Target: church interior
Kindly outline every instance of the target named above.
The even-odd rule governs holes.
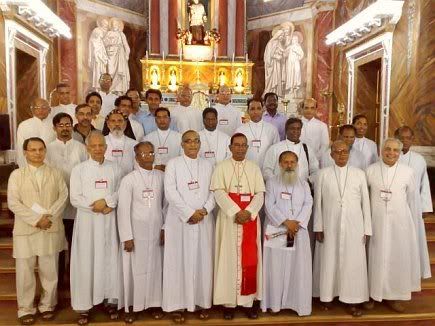
[[[340,126],[351,123],[354,115],[365,114],[368,124],[367,136],[379,146],[400,127],[406,125],[413,129],[415,136],[412,149],[425,157],[433,196],[435,192],[435,44],[434,22],[435,1],[431,0],[183,0],[0,0],[0,284],[0,325],[16,325],[17,302],[15,264],[12,258],[14,215],[8,208],[7,197],[8,177],[17,167],[17,128],[21,122],[31,117],[30,105],[35,98],[45,98],[52,108],[60,104],[60,95],[56,87],[60,82],[70,85],[71,103],[83,104],[88,93],[99,89],[99,78],[104,72],[112,75],[112,93],[120,95],[132,88],[139,91],[141,99],[140,110],[148,111],[144,93],[149,89],[159,89],[162,94],[162,106],[172,109],[177,103],[177,91],[187,84],[192,89],[194,105],[203,109],[214,105],[220,87],[226,85],[231,91],[231,104],[242,112],[244,122],[249,119],[246,109],[249,98],[261,98],[267,91],[278,94],[278,112],[288,117],[300,117],[304,99],[313,98],[317,101],[317,118],[328,125],[330,142],[337,139]],[[209,321],[202,321],[188,315],[186,323],[214,325],[235,324],[376,325],[435,325],[435,276],[421,282],[421,292],[414,293],[406,311],[400,315],[380,305],[360,318],[351,317],[338,303],[329,311],[322,310],[317,299],[313,299],[313,311],[310,316],[300,317],[289,309],[277,314],[260,313],[260,319],[248,320],[239,312],[231,322],[221,319],[220,307],[213,307]],[[76,318],[70,304],[69,283],[66,279],[58,289],[59,303],[55,321],[37,323],[43,325],[76,325]],[[424,218],[432,275],[435,275],[435,214],[427,213]],[[144,313],[134,324],[161,325],[171,323],[171,318],[156,320]],[[123,318],[113,322],[98,310],[91,324],[117,325],[124,324]],[[201,24],[192,27],[194,19],[190,7],[199,3],[204,7]],[[38,282],[37,293],[42,291]]]

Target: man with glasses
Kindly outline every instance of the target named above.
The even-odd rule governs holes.
[[[217,130],[226,133],[230,137],[235,133],[236,129],[242,125],[242,113],[236,108],[231,104],[231,89],[227,86],[224,85],[219,87],[216,98],[217,102],[214,107],[216,109],[219,119],[218,118]]]
[[[73,130],[73,138],[83,144],[85,143],[85,140],[91,131],[96,130],[96,128],[92,125],[91,121],[93,116],[91,107],[87,104],[79,104],[75,110],[75,115],[77,119],[77,124],[74,125]]]
[[[165,236],[163,278],[163,299],[162,306],[163,310],[172,313],[174,322],[180,323],[184,322],[184,311],[197,311],[199,318],[203,320],[208,318],[208,309],[212,306],[214,218],[212,213],[215,203],[213,194],[210,190],[210,181],[212,173],[212,165],[198,155],[201,144],[199,136],[197,132],[190,130],[183,134],[181,144],[184,154],[169,161],[166,167],[164,185],[166,198],[169,204],[165,222]]]
[[[32,137],[37,137],[42,139],[47,144],[55,139],[56,135],[52,127],[52,122],[49,117],[51,110],[47,100],[40,98],[38,98],[32,101],[30,108],[32,115],[32,117],[20,123],[17,130],[16,153],[17,157],[17,164],[21,167],[25,167],[27,164],[22,148],[25,140]]]
[[[139,167],[122,179],[119,190],[119,199],[117,213],[118,228],[122,252],[122,263],[123,295],[119,296],[118,308],[124,307],[126,313],[125,322],[132,323],[136,318],[136,313],[146,309],[153,308],[151,312],[154,319],[159,319],[163,316],[161,311],[162,295],[162,270],[163,254],[162,250],[163,240],[163,228],[164,219],[163,212],[165,204],[163,189],[164,174],[160,171],[153,168],[155,149],[152,143],[146,141],[137,144],[134,148],[136,161]]]
[[[71,98],[71,89],[69,84],[65,83],[59,83],[56,87],[56,92],[58,96],[59,104],[58,106],[52,107],[51,115],[52,117],[58,113],[62,112],[67,113],[74,118],[74,115],[76,104],[73,104]]]
[[[137,141],[141,141],[143,139],[144,135],[144,130],[141,123],[140,123],[134,119],[133,108],[133,102],[131,98],[125,95],[118,97],[115,101],[115,105],[118,110],[122,112],[125,116],[127,116],[132,128],[134,136]]]
[[[132,100],[132,117],[142,125],[143,122],[146,116],[145,112],[141,110],[141,100],[139,92],[135,89],[134,88],[130,88],[125,94],[127,96],[131,98]]]
[[[224,305],[224,319],[233,319],[236,306],[243,306],[246,310],[248,318],[258,319],[258,306],[253,300],[262,300],[262,265],[261,242],[261,227],[259,214],[264,202],[265,187],[261,171],[257,164],[246,159],[248,147],[248,141],[246,136],[240,133],[236,133],[231,137],[230,144],[231,158],[223,161],[217,165],[214,171],[210,188],[214,193],[215,199],[219,209],[216,224],[214,276],[213,304],[218,305]]]
[[[180,147],[181,141],[181,134],[170,129],[171,118],[170,111],[166,108],[157,108],[155,112],[155,120],[158,129],[148,134],[143,139],[152,143],[155,149],[155,161],[154,159],[155,168],[164,172],[166,165],[170,159],[174,158],[182,154],[182,148]]]
[[[365,173],[359,169],[349,165],[349,144],[341,140],[333,142],[331,153],[334,165],[320,170],[315,189],[314,222],[314,231],[317,239],[314,262],[313,297],[319,297],[325,310],[329,309],[335,297],[345,304],[349,314],[355,317],[362,316],[362,311],[358,305],[369,300],[369,294],[366,251],[366,244],[372,234],[371,221],[370,203]]]
[[[204,128],[202,120],[201,111],[191,105],[193,97],[192,91],[188,85],[179,88],[177,95],[177,100],[180,104],[171,110],[172,115],[176,125],[178,131],[182,134],[188,130],[193,130],[198,132]]]
[[[69,189],[71,170],[78,164],[88,159],[86,148],[83,144],[76,140],[72,139],[72,117],[66,113],[58,113],[53,118],[53,128],[57,136],[55,140],[47,145],[47,154],[46,159],[48,164],[62,171],[65,182]],[[74,220],[76,213],[76,209],[71,205],[69,199],[68,201],[63,216],[63,221],[65,228],[65,233],[69,248],[68,253],[62,252],[60,258],[59,267],[60,283],[62,284],[65,278],[65,270],[69,275],[69,269],[65,269],[65,256],[70,253]]]

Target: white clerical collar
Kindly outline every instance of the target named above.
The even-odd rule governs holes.
[[[254,127],[256,128],[260,128],[263,126],[263,122],[262,118],[259,122],[255,122],[251,120],[249,123]]]
[[[41,119],[35,116],[33,116],[32,119],[35,119],[33,120],[39,123],[43,123],[48,120],[48,115],[45,119]]]
[[[308,119],[303,116],[302,115],[302,120],[309,123],[310,122],[314,121],[315,117],[313,117],[310,119]]]
[[[286,143],[287,141],[290,145],[295,146],[301,145],[301,142],[300,139],[298,143],[295,143],[288,139],[286,139]]]
[[[337,169],[341,172],[345,171],[346,169],[347,171],[348,165],[347,163],[346,165],[341,167],[336,164],[335,165],[335,161],[334,164],[336,168]]]
[[[165,137],[169,134],[170,130],[170,128],[166,129],[167,130],[162,130],[158,128],[157,127],[157,132],[158,132],[160,136]]]
[[[152,173],[153,173],[153,169],[149,170],[143,168],[138,165],[139,172],[143,174],[148,175]]]
[[[66,108],[72,105],[72,103],[67,104],[63,104],[59,103],[59,107],[64,108]]]
[[[179,107],[183,110],[187,110],[192,108],[191,105],[187,106],[182,106],[184,105],[179,104]]]
[[[218,104],[224,108],[231,107],[231,102],[229,102],[229,103],[225,105],[226,104],[218,103],[216,104]]]
[[[396,161],[396,163],[394,165],[390,166],[385,163],[384,162],[382,159],[380,160],[383,167],[384,168],[386,169],[395,168],[398,163],[398,161]]]
[[[235,158],[231,158],[232,163],[238,165],[243,165],[246,161],[246,157],[244,160],[240,161],[237,161],[233,159]]]
[[[30,170],[32,173],[36,173],[42,171],[42,169],[44,166],[44,164],[42,164],[42,165],[38,167],[34,166],[29,163],[28,162],[28,166]]]
[[[404,158],[406,158],[410,155],[411,151],[412,150],[408,150],[408,151],[405,155],[402,150],[401,154],[400,152],[400,156]]]
[[[208,135],[212,137],[218,136],[217,135],[217,129],[216,129],[212,131],[210,131],[204,128],[204,132]]]
[[[89,157],[89,161],[92,165],[99,166],[104,164],[105,163],[105,159],[103,157],[103,161],[101,163],[95,160],[91,157]]]
[[[194,162],[198,160],[198,155],[197,158],[193,159],[189,157],[185,154],[183,152],[183,157],[186,161],[187,162]]]
[[[59,139],[60,138],[56,138],[56,142],[57,142],[65,146],[66,146],[71,143],[72,143],[72,138],[65,142],[64,141]]]

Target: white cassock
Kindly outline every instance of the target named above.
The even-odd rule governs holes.
[[[265,158],[266,152],[270,147],[280,141],[279,134],[277,128],[271,124],[262,120],[257,123],[250,121],[244,124],[237,129],[235,133],[242,133],[247,137],[249,146],[248,151],[246,157],[249,160],[253,161],[259,165],[261,170],[263,166],[263,162]]]
[[[426,232],[423,218],[422,217],[422,213],[433,212],[431,192],[429,180],[427,172],[427,167],[426,162],[423,156],[413,151],[408,151],[404,156],[402,152],[399,159],[400,163],[404,164],[413,169],[414,173],[416,190],[415,193],[415,202],[417,213],[414,217],[414,221],[416,229],[420,255],[420,259],[421,277],[425,279],[431,277],[431,269],[427,243],[426,236]]]
[[[216,223],[216,235],[214,261],[214,283],[213,304],[218,305],[225,305],[231,307],[238,305],[251,307],[255,299],[262,300],[262,265],[261,242],[261,225],[258,213],[263,207],[265,187],[261,171],[256,163],[248,160],[238,162],[231,158],[223,161],[215,167],[210,188],[214,193],[219,210]],[[235,215],[242,210],[240,206],[251,213],[251,221],[256,222],[256,235],[248,232],[249,238],[244,238],[245,226],[235,223]],[[244,239],[255,243],[256,249],[242,251]],[[245,268],[242,264],[242,255],[246,255]],[[236,197],[241,203],[235,203]],[[249,285],[246,280],[250,276]]]
[[[52,120],[55,115],[59,113],[65,113],[69,114],[72,117],[73,121],[73,125],[77,123],[77,120],[75,116],[75,109],[77,105],[72,103],[65,105],[64,104],[60,104],[57,106],[51,108],[50,116],[50,120]]]
[[[105,120],[105,116],[104,118],[101,114],[97,114],[93,120],[92,118],[92,122],[91,122],[95,129],[102,130],[104,126]]]
[[[352,147],[349,154],[348,165],[359,169],[364,170],[367,168],[366,163],[364,156],[362,152],[355,148],[355,146],[352,146]],[[321,157],[319,164],[321,169],[331,166],[335,165],[334,161],[331,156],[331,148],[330,148],[325,151]]]
[[[371,165],[366,171],[368,184],[370,191],[373,235],[369,242],[369,279],[370,297],[377,301],[386,300],[411,300],[411,292],[421,291],[420,275],[420,265],[418,245],[414,221],[414,217],[417,213],[415,207],[415,181],[412,169],[398,162],[391,167],[380,161]]]
[[[304,117],[301,118],[303,124],[300,138],[301,142],[306,143],[313,150],[316,156],[319,161],[324,152],[328,149],[329,143],[329,138],[328,127],[325,123],[314,117],[309,120]]]
[[[106,93],[100,90],[100,91],[97,92],[101,95],[102,99],[102,105],[100,113],[103,117],[106,117],[115,107],[114,103],[118,96],[112,92]]]
[[[370,204],[365,173],[361,170],[348,165],[341,167],[334,165],[321,170],[318,176],[315,188],[314,224],[313,228],[314,232],[324,232],[324,238],[323,243],[316,241],[313,277],[313,297],[320,297],[321,302],[330,302],[337,296],[342,303],[357,304],[369,300],[369,293],[367,269],[366,247],[363,237],[372,235]]]
[[[231,104],[224,105],[217,102],[214,107],[217,111],[218,115],[218,122],[217,129],[222,132],[226,133],[230,138],[235,132],[242,124],[242,116],[243,116],[242,112]]]
[[[144,130],[142,124],[136,120],[135,121],[135,116],[132,114],[129,115],[129,120],[134,134],[135,138],[138,142],[144,137]]]
[[[165,222],[165,235],[163,281],[163,298],[162,307],[164,311],[172,311],[183,309],[194,312],[196,306],[206,309],[210,308],[212,303],[213,277],[213,252],[214,230],[214,217],[212,213],[215,203],[213,193],[209,190],[212,171],[212,165],[203,158],[191,159],[183,155],[169,161],[166,167],[164,184],[165,188],[165,196],[169,204]],[[192,225],[187,223],[195,210],[206,208],[208,213],[200,223]]]
[[[154,150],[155,156],[154,165],[166,165],[170,159],[174,158],[182,154],[183,151],[181,145],[181,141],[182,135],[179,133],[170,129],[164,130],[158,129],[146,135],[143,140],[151,142],[154,146]]]
[[[319,164],[315,154],[311,148],[307,144],[308,159],[301,141],[296,144],[287,139],[276,144],[269,148],[265,156],[263,167],[263,175],[266,181],[267,180],[280,173],[279,160],[280,154],[285,151],[293,151],[298,157],[298,166],[299,178],[304,181],[309,179],[313,183],[314,183],[316,175],[319,169]]]
[[[284,309],[291,309],[297,312],[299,316],[311,315],[312,306],[312,268],[310,240],[307,228],[311,213],[313,201],[308,183],[298,179],[294,185],[284,185],[279,175],[267,180],[265,204],[266,211],[265,234],[269,235],[287,230],[283,222],[287,220],[295,220],[300,222],[300,227],[295,238],[293,247],[286,247],[287,236],[283,235],[269,240],[264,239],[263,268],[263,298],[261,305],[263,312],[270,308],[274,313]]]
[[[25,140],[31,137],[38,137],[42,139],[47,146],[51,142],[56,139],[56,134],[53,129],[52,120],[49,115],[46,119],[40,120],[39,118],[33,117],[23,121],[19,125],[17,131],[16,151],[17,159],[17,163],[19,167],[23,167],[27,166],[27,162],[24,156],[23,149],[23,144]]]
[[[200,137],[201,143],[200,151],[199,156],[206,159],[214,166],[218,163],[232,156],[229,148],[230,138],[227,134],[216,129],[213,131],[208,131],[207,129],[203,129],[198,133]]]
[[[90,206],[95,200],[104,199],[108,206],[115,209],[117,205],[118,199],[119,173],[117,165],[107,160],[100,164],[94,160],[90,159],[73,168],[70,181],[70,192],[71,204],[77,208],[77,215],[75,219],[71,253],[70,283],[71,287],[71,304],[74,311],[87,311],[95,305],[102,303],[104,299],[114,300],[118,298],[119,286],[118,266],[119,262],[119,245],[116,224],[116,213],[114,209],[110,214],[94,213]]]
[[[378,155],[377,144],[372,140],[365,137],[360,138],[356,137],[355,136],[355,141],[353,145],[355,148],[362,152],[363,156],[364,156],[365,162],[366,167],[367,167],[374,163],[378,161]]]
[[[134,147],[138,142],[124,135],[120,137],[115,137],[110,133],[106,136],[105,136],[107,147],[105,154],[105,159],[113,162],[119,166],[120,170],[120,178],[124,177],[134,169],[135,157]]]
[[[120,185],[117,217],[120,241],[120,250],[122,259],[120,276],[122,285],[118,303],[118,309],[124,307],[127,313],[129,307],[133,305],[133,311],[138,312],[151,307],[160,307],[162,302],[162,275],[163,249],[160,245],[160,232],[164,223],[163,210],[164,196],[163,191],[164,173],[158,170],[149,171],[139,167],[123,178]],[[124,242],[128,240],[134,240],[134,249],[131,253],[124,250]]]
[[[196,108],[192,106],[186,107],[179,105],[171,109],[171,119],[173,119],[177,128],[181,135],[185,132],[189,130],[193,130],[198,132],[204,128],[203,124],[202,115],[202,110]]]
[[[49,165],[57,168],[62,171],[64,179],[68,188],[69,188],[70,178],[71,172],[74,167],[80,163],[88,159],[88,154],[85,146],[81,143],[73,139],[71,139],[65,143],[58,139],[57,139],[47,145],[47,149],[46,160]],[[76,209],[71,204],[69,200],[68,201],[63,216],[64,219],[74,219],[76,214]]]

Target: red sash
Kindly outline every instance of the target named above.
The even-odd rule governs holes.
[[[242,276],[241,295],[249,295],[257,292],[257,263],[258,265],[257,256],[257,220],[251,220],[243,224],[243,233],[241,247],[242,258],[241,256]],[[240,196],[242,195],[235,193],[229,193],[230,198],[238,205],[241,210],[244,210],[250,203],[253,197],[251,194],[249,202],[242,202]]]

